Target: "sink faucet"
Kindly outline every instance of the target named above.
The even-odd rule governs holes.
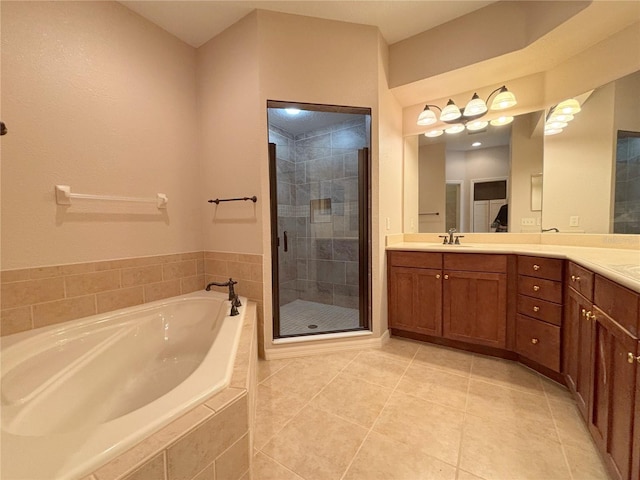
[[[452,228],[448,230],[449,239],[448,237],[448,244],[453,245],[454,243],[454,233],[456,233],[458,231],[454,228]],[[458,242],[459,244],[459,241]]]
[[[231,278],[229,278],[229,281],[223,283],[213,282],[209,283],[206,287],[205,289],[206,291],[210,291],[212,286],[228,287],[229,288],[229,292],[228,299],[230,300],[234,300],[237,296],[235,293],[234,289],[234,285],[238,283],[239,282],[235,281]],[[236,305],[239,306],[241,305]]]
[[[455,228],[451,228],[448,232],[448,235],[439,235],[439,238],[443,238],[443,245],[460,245],[460,241],[459,238],[464,238],[464,236],[462,235],[456,235],[454,239],[454,233],[458,232]]]

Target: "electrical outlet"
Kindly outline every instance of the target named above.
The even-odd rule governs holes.
[[[524,226],[534,226],[535,224],[535,218],[531,217],[525,217],[521,218],[521,225]]]
[[[579,225],[579,216],[570,216],[569,221],[569,226],[574,227],[580,226]]]

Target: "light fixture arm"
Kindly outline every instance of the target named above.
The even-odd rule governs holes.
[[[501,93],[505,91],[507,91],[506,85],[504,85],[502,86],[497,88],[490,93],[485,103],[489,106],[489,102],[492,96],[497,93]]]

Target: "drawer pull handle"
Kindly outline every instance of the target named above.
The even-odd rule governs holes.
[[[572,274],[571,279],[573,282],[580,281],[580,277],[578,276],[573,275]]]
[[[629,352],[628,355],[628,363],[634,363],[634,360],[640,363],[640,356],[633,356],[635,355],[631,352]]]
[[[436,274],[436,279],[440,279],[441,277],[441,275],[440,274]]]
[[[539,343],[539,339],[535,338],[532,338],[531,341],[531,343],[535,345]]]
[[[581,311],[581,316],[584,317],[586,316],[586,309],[583,308]]]
[[[540,309],[540,307],[538,306],[534,306],[533,309],[534,312],[538,312]]]
[[[533,270],[538,271],[540,268],[540,266],[536,264],[533,265]]]
[[[537,292],[538,290],[539,292],[540,288],[538,285],[534,285],[533,288],[533,290]]]
[[[596,315],[590,311],[587,311],[586,316],[587,320],[594,320],[596,319]]]

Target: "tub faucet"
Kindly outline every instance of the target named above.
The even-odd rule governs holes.
[[[239,282],[235,281],[231,278],[229,278],[229,281],[223,283],[213,282],[209,283],[206,287],[205,289],[206,291],[210,291],[212,286],[228,287],[229,289],[229,293],[228,298],[229,300],[233,300],[237,296],[235,293],[234,289],[234,285],[238,283]]]
[[[230,316],[237,316],[239,313],[237,307],[242,305],[239,298],[237,294],[235,294],[233,299],[231,301],[231,305]]]

